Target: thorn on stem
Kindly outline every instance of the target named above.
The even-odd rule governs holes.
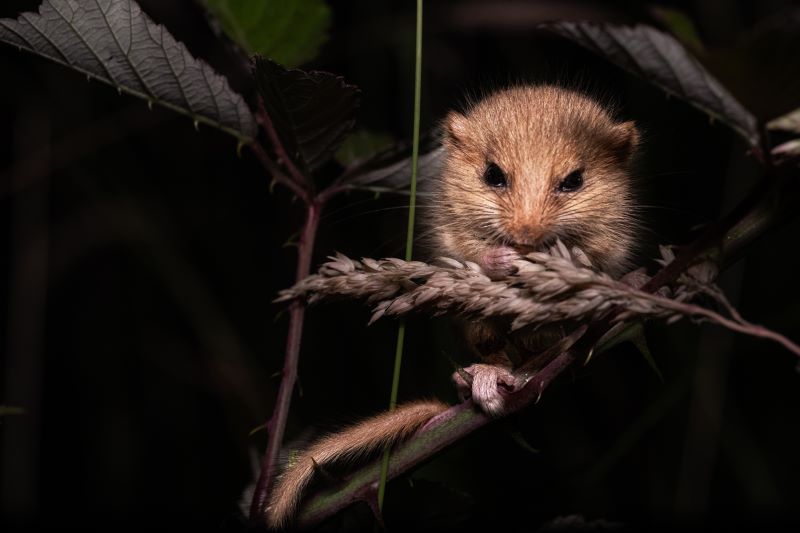
[[[587,366],[590,361],[593,355],[595,350],[595,346],[592,346],[589,350],[587,354],[586,358],[584,362],[584,367],[586,364]]]
[[[258,433],[262,431],[266,431],[268,426],[267,422],[259,425],[254,428],[248,433],[248,437],[251,437]]]
[[[333,474],[332,472],[321,465],[313,458],[311,458],[312,463],[315,474],[319,474],[326,484],[333,485],[340,483],[343,479],[340,477]]]

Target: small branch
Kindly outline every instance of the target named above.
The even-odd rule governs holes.
[[[733,331],[772,340],[780,344],[796,355],[800,357],[800,347],[784,336],[761,326],[750,323],[742,319],[738,312],[732,307],[724,296],[722,300],[734,317],[733,321],[709,309],[693,304],[668,299],[653,295],[646,296],[642,295],[664,307],[671,308],[687,316],[693,316],[702,317],[711,322],[716,323]],[[710,289],[706,294],[714,294],[717,299],[721,296]]]
[[[263,516],[269,493],[277,473],[279,451],[282,444],[290,405],[297,378],[297,372],[305,311],[303,302],[295,301],[290,306],[286,351],[281,381],[273,413],[266,425],[268,433],[268,441],[250,508],[250,519],[255,522],[260,521]],[[265,169],[275,181],[286,186],[303,201],[306,207],[306,217],[298,245],[298,259],[295,282],[309,276],[311,260],[323,202],[313,198],[313,186],[311,180],[299,170],[287,153],[259,96],[258,122],[265,130],[276,153],[291,175],[287,176],[283,171],[267,154],[262,146],[256,141],[250,143],[250,147]]]
[[[345,191],[346,187],[342,183],[334,182],[326,188],[318,193],[317,198],[320,203],[324,205],[332,198]]]
[[[255,522],[260,521],[264,514],[264,509],[268,500],[268,494],[277,473],[279,451],[282,443],[291,400],[297,377],[297,371],[305,310],[304,303],[295,300],[290,306],[290,315],[285,358],[282,377],[276,402],[272,416],[267,424],[268,442],[250,509],[250,519]],[[307,204],[306,219],[298,245],[298,261],[296,275],[298,281],[309,275],[314,242],[319,224],[322,205],[314,200]]]
[[[467,401],[451,408],[434,419],[412,439],[393,449],[392,458],[388,469],[387,478],[392,479],[448,446],[489,423],[491,419],[473,407],[472,401]],[[339,484],[317,493],[302,509],[296,523],[299,529],[307,529],[357,501],[369,501],[376,490],[381,468],[381,460],[377,460],[358,471],[343,484]]]
[[[392,450],[392,458],[388,471],[388,479],[392,479],[416,466],[450,445],[494,421],[494,420],[475,407],[470,399],[453,407],[433,419],[411,439]],[[317,493],[309,503],[303,507],[296,524],[301,529],[309,528],[357,501],[369,501],[376,489],[376,481],[380,473],[381,461],[377,460],[359,471],[345,482]],[[586,346],[581,344],[559,355],[544,368],[524,387],[513,394],[508,415],[538,401],[542,393],[560,373],[586,354]]]
[[[741,257],[742,252],[769,229],[779,223],[800,213],[795,207],[800,189],[800,177],[796,168],[791,166],[768,167],[765,176],[733,210],[712,226],[695,241],[683,249],[676,259],[655,275],[642,289],[651,293],[676,278],[678,274],[706,256],[714,255],[719,268],[723,269]]]
[[[286,186],[307,205],[312,202],[309,192],[284,173],[280,168],[267,154],[264,149],[256,140],[248,145],[269,175],[277,182]]]
[[[727,215],[707,229],[701,236],[682,250],[674,260],[654,275],[641,289],[645,292],[654,292],[663,286],[677,279],[678,275],[716,249],[722,248],[723,244],[728,245],[728,238],[732,230],[753,211],[754,211],[767,194],[763,183],[758,183],[752,191]]]
[[[290,178],[299,186],[305,189],[308,194],[313,194],[313,183],[306,174],[297,167],[294,161],[287,152],[284,145],[277,132],[271,119],[264,106],[263,100],[260,95],[258,98],[258,112],[256,116],[258,122],[264,129],[279,159],[289,172]]]

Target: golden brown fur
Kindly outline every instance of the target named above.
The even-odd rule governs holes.
[[[637,229],[635,205],[628,166],[639,138],[633,122],[618,123],[596,102],[576,92],[553,86],[517,86],[497,92],[479,102],[465,114],[451,112],[444,122],[446,156],[441,178],[434,187],[433,200],[429,213],[436,254],[479,263],[490,273],[498,261],[511,262],[502,252],[524,252],[548,247],[557,236],[568,246],[580,246],[598,269],[620,276],[628,265]],[[496,163],[508,176],[508,186],[502,189],[492,188],[481,177],[490,163]],[[558,183],[571,172],[583,168],[584,184],[580,190],[568,193],[557,192]]]
[[[622,275],[630,258],[636,231],[635,207],[628,167],[638,139],[634,123],[616,123],[601,106],[581,94],[552,86],[523,86],[496,92],[470,109],[465,115],[451,112],[444,123],[445,162],[440,180],[435,184],[429,214],[435,255],[477,262],[492,276],[506,275],[517,254],[546,247],[559,237],[566,245],[580,247],[596,267],[614,275]],[[448,406],[438,402],[416,402],[377,416],[320,440],[291,465],[273,488],[267,511],[267,524],[274,528],[285,527],[294,515],[302,495],[318,467],[335,461],[353,459],[409,436]],[[516,381],[505,352],[508,341],[524,352],[537,353],[538,347],[562,336],[561,326],[540,329],[532,339],[523,332],[509,339],[497,324],[482,322],[468,326],[467,335],[476,351],[492,364],[476,364],[465,370],[473,377],[469,384],[457,373],[456,385],[492,415],[502,415],[504,407],[497,385],[513,385]],[[488,186],[483,175],[492,162],[503,169],[508,185],[501,188]],[[583,184],[577,191],[559,192],[559,184],[574,170],[582,170]]]
[[[399,406],[393,411],[380,414],[348,428],[339,433],[329,435],[318,441],[293,462],[271,490],[271,497],[266,511],[268,527],[278,529],[286,527],[295,513],[303,492],[311,480],[317,468],[339,461],[351,461],[371,452],[378,451],[410,435],[436,415],[447,409],[447,404],[435,401],[418,401]]]

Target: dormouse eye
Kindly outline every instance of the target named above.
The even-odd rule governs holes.
[[[484,172],[483,177],[483,181],[489,186],[497,188],[504,188],[508,186],[507,176],[503,170],[495,163],[490,163]]]
[[[583,169],[578,169],[571,172],[558,184],[557,189],[560,192],[573,192],[579,190],[583,185]]]

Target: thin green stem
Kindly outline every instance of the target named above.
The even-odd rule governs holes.
[[[421,100],[422,52],[422,8],[423,0],[417,0],[416,52],[415,67],[414,112],[412,147],[412,172],[410,192],[409,214],[408,219],[405,260],[409,262],[412,258],[416,202],[416,197],[418,166],[420,131]]]
[[[412,146],[412,170],[405,256],[406,262],[412,259],[416,203],[416,195],[419,151],[421,102],[422,50],[422,32],[423,0],[417,0],[415,59],[414,112]],[[396,408],[399,387],[399,382],[405,334],[405,323],[400,323],[398,331],[389,408],[390,412]],[[378,485],[378,509],[382,512],[386,484],[389,467],[390,451],[387,447],[382,458],[380,474]]]
[[[398,329],[398,334],[396,343],[396,347],[389,410],[394,410],[396,406],[399,387],[399,379],[404,345],[405,331],[405,323],[401,322]],[[388,476],[390,452],[389,447],[383,452],[377,498],[378,498],[378,510],[382,511],[385,492],[386,481]]]

